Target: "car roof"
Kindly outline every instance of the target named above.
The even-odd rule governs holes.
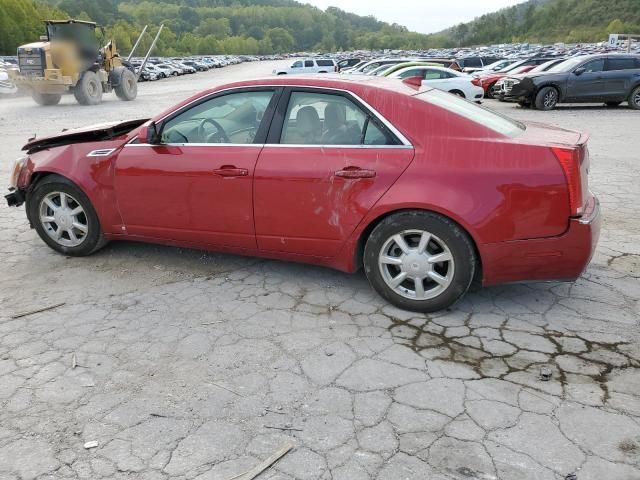
[[[353,91],[371,88],[396,93],[406,94],[412,96],[417,92],[414,89],[396,79],[390,79],[385,77],[373,76],[353,76],[329,73],[321,76],[300,74],[294,75],[266,77],[240,81],[227,84],[214,88],[208,91],[212,93],[222,88],[226,89],[248,87],[271,86],[285,86],[315,88],[322,88]]]

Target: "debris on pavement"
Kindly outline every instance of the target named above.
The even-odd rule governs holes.
[[[84,448],[86,449],[90,449],[98,447],[98,441],[89,441],[84,444]]]
[[[250,470],[241,474],[234,476],[228,480],[251,480],[255,478],[259,475],[264,471],[270,467],[293,448],[295,444],[288,442],[273,454],[262,462]]]
[[[63,306],[67,302],[63,302],[56,304],[36,309],[19,313],[11,316],[10,318],[12,319],[16,319],[42,312],[54,309]]]
[[[548,381],[552,379],[552,371],[549,367],[543,366],[540,370],[540,379],[543,381]]]

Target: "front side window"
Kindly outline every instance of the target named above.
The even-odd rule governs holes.
[[[295,61],[291,66],[291,68],[301,68],[303,64],[302,61]]]
[[[290,97],[280,142],[284,144],[307,145],[392,145],[398,143],[384,129],[374,117],[347,98],[341,95],[307,92],[293,92]]]
[[[401,79],[404,79],[419,76],[424,78],[425,70],[423,69],[408,69],[402,71],[398,73],[397,77]]]
[[[205,101],[180,113],[166,122],[162,128],[161,143],[166,144],[178,143],[182,144],[197,143],[207,143],[250,144],[254,142],[264,114],[274,94],[274,91],[248,91],[228,94]]]
[[[604,67],[604,59],[597,59],[586,63],[581,67],[584,68],[584,73],[599,72],[603,71]]]

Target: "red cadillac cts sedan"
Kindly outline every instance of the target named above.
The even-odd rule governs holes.
[[[363,266],[372,287],[392,304],[404,309],[426,312],[447,308],[464,295],[474,281],[487,285],[516,281],[575,280],[588,264],[599,236],[599,203],[587,188],[588,154],[585,135],[539,124],[522,124],[437,89],[417,91],[398,81],[376,77],[350,80],[343,77],[324,76],[244,81],[218,87],[199,94],[149,120],[139,120],[63,132],[56,136],[33,140],[24,147],[28,155],[16,163],[7,200],[10,206],[25,203],[28,220],[48,246],[68,256],[90,255],[111,240],[135,240],[318,264],[353,273]]]

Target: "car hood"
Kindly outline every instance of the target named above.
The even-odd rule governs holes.
[[[60,134],[39,138],[30,139],[21,149],[30,154],[39,151],[59,146],[80,143],[109,140],[126,134],[149,120],[147,119],[136,119],[138,120],[119,121],[99,124],[75,129],[63,130]]]
[[[567,72],[538,72],[536,73],[528,74],[524,74],[523,78],[536,79],[544,77],[545,80],[564,80],[567,76]]]

